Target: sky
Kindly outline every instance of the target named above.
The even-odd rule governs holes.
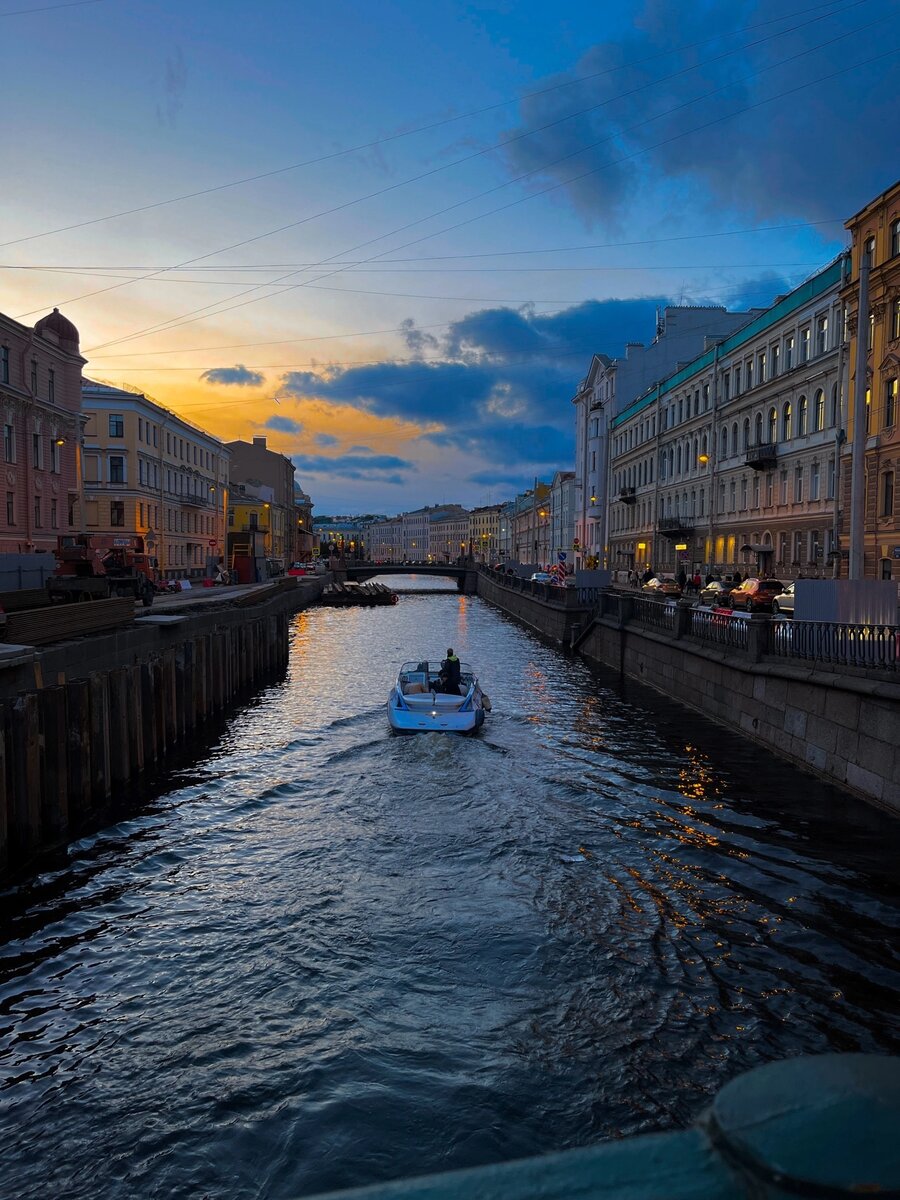
[[[843,221],[897,180],[900,95],[891,68],[900,50],[898,0],[698,0],[674,7],[659,0],[622,0],[617,4],[499,0],[493,3],[258,0],[7,0],[0,9],[6,112],[0,143],[5,168],[0,228],[0,310],[30,325],[56,305],[79,327],[88,377],[139,389],[224,440],[266,435],[269,446],[291,456],[318,512],[396,512],[427,503],[490,504],[573,465],[573,397],[594,353],[622,354],[626,342],[651,340],[660,304],[722,304],[734,311],[768,304],[833,258],[847,244]]]

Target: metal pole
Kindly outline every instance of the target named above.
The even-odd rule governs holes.
[[[865,496],[866,388],[869,318],[869,258],[865,243],[859,243],[859,290],[857,310],[857,332],[851,458],[851,503],[849,559],[849,579],[854,580],[864,579],[865,504]]]

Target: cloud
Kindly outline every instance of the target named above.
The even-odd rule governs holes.
[[[262,385],[265,381],[264,375],[246,367],[241,363],[232,368],[214,368],[202,373],[200,378],[211,384],[231,386],[249,386],[254,387]]]
[[[339,440],[337,437],[326,433],[318,433],[315,437],[316,444],[324,448],[334,447],[338,444]]]
[[[303,428],[302,424],[289,418],[275,415],[271,417],[264,423],[263,428],[279,432],[291,434],[299,434]]]
[[[306,474],[341,478],[351,480],[366,480],[380,483],[401,484],[406,482],[404,473],[415,468],[412,462],[395,455],[367,453],[330,457],[322,455],[296,454],[290,457],[299,471]]]
[[[623,224],[636,204],[653,205],[667,225],[677,224],[680,211],[721,215],[722,208],[764,219],[785,216],[819,219],[846,216],[886,187],[884,130],[900,125],[900,97],[890,56],[830,81],[826,76],[869,58],[897,14],[891,2],[794,19],[784,16],[781,0],[743,0],[730,6],[701,4],[686,7],[674,22],[668,0],[646,0],[630,34],[594,44],[567,72],[537,81],[537,89],[593,74],[578,86],[529,96],[520,103],[520,125],[505,135],[519,138],[504,148],[503,159],[512,176],[536,170],[528,186],[564,185],[559,192],[587,223]],[[523,138],[518,134],[553,122],[552,126]]]
[[[438,339],[429,333],[423,331],[417,327],[415,322],[411,317],[401,321],[400,329],[401,335],[408,349],[416,356],[422,356],[427,349],[436,349],[439,344]]]

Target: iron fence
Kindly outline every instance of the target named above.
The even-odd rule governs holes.
[[[695,608],[691,613],[690,633],[700,640],[735,649],[747,650],[749,642],[749,623],[747,618],[719,612]]]
[[[891,671],[900,670],[900,627],[893,625],[865,625],[793,620],[771,622],[769,628],[769,652],[782,657],[812,660],[840,666],[849,666]]]
[[[642,625],[671,631],[675,629],[676,609],[676,604],[648,597],[634,596],[631,601],[634,617]]]

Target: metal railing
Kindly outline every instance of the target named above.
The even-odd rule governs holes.
[[[693,609],[691,614],[690,634],[702,641],[743,651],[747,650],[749,643],[749,620],[745,617],[701,609]]]
[[[836,665],[894,671],[900,670],[900,625],[863,625],[793,620],[789,621],[774,621],[770,623],[768,652],[781,657],[806,659]]]
[[[648,597],[634,596],[631,601],[634,617],[641,625],[674,631],[677,608],[675,604]]]

